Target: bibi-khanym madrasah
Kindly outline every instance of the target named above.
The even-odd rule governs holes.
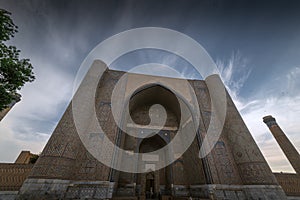
[[[14,163],[0,163],[0,199],[122,199],[127,200],[163,199],[167,200],[178,199],[248,200],[273,200],[300,199],[300,154],[286,136],[272,116],[265,116],[262,122],[266,123],[282,150],[285,154],[296,173],[272,173],[271,169],[245,124],[228,93],[226,92],[227,105],[225,122],[221,134],[210,153],[204,157],[198,157],[201,145],[208,131],[212,110],[210,95],[207,80],[185,80],[177,78],[159,77],[111,70],[101,61],[95,60],[83,81],[87,83],[91,81],[101,73],[101,78],[97,82],[92,103],[96,118],[107,138],[118,147],[132,153],[150,153],[162,148],[170,143],[176,135],[180,128],[180,105],[187,107],[186,112],[194,112],[192,108],[198,108],[200,115],[196,118],[189,118],[185,123],[191,126],[198,123],[198,128],[194,128],[195,136],[187,150],[181,155],[177,156],[175,161],[160,169],[155,169],[155,162],[169,157],[173,152],[167,150],[162,156],[149,156],[144,162],[148,170],[138,173],[125,172],[121,170],[117,170],[101,162],[89,152],[80,137],[74,116],[74,104],[70,103],[36,162],[31,162],[33,155],[29,152],[23,151]],[[111,98],[114,89],[122,76],[122,83],[117,94],[117,99],[126,99],[131,119],[120,114],[122,129],[114,121]],[[166,109],[166,122],[161,129],[154,125],[144,127],[150,122],[149,113],[150,106],[160,104]],[[197,101],[197,106],[190,98],[190,90],[183,90],[177,91],[171,90],[165,84],[182,86],[183,81],[187,81],[193,90]],[[139,138],[125,133],[141,133],[146,132],[157,131],[151,137]],[[104,145],[95,146],[104,155],[110,151]],[[121,156],[113,156],[112,163],[116,160],[123,162]],[[82,133],[89,135],[94,134],[83,128]],[[87,123],[94,123],[89,118],[81,117]],[[72,101],[81,95],[80,90],[75,94]],[[128,91],[133,89],[136,91],[128,98]],[[181,143],[185,143],[185,138],[181,137]],[[132,167],[138,164],[132,162]],[[98,68],[96,72],[91,68]]]

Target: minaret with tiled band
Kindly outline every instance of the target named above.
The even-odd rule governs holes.
[[[274,119],[271,115],[263,117],[263,120],[269,128],[271,132],[281,148],[292,166],[298,175],[299,173],[300,175],[300,156],[297,150],[296,149],[276,122],[275,117]]]

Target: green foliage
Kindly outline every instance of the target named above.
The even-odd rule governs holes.
[[[22,85],[23,87],[26,82],[32,82],[35,78],[32,71],[33,68],[28,59],[20,59],[19,57],[20,51],[14,46],[8,46],[3,42],[10,40],[14,35],[14,34],[18,32],[18,27],[15,25],[10,17],[11,13],[7,12],[6,10],[0,9],[0,111],[7,107],[17,96],[17,91],[21,89]]]
[[[39,155],[32,155],[32,156],[29,161],[30,164],[35,164],[37,160],[39,157]]]

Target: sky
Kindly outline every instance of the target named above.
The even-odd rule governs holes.
[[[29,58],[33,66],[36,79],[33,83],[26,84],[20,91],[22,98],[0,123],[0,162],[14,162],[21,150],[29,150],[35,153],[40,153],[60,119],[71,99],[75,76],[81,64],[90,51],[102,41],[120,32],[134,28],[145,27],[162,27],[182,32],[195,40],[202,45],[217,65],[220,71],[221,77],[255,140],[273,171],[294,172],[266,125],[262,121],[262,117],[266,115],[273,115],[295,147],[300,150],[300,37],[300,1],[230,1],[211,0],[207,1],[158,1],[154,0],[126,1],[88,1],[83,4],[81,1],[34,1],[0,0],[0,7],[11,12],[14,23],[19,27],[19,31],[8,44],[17,46],[21,51],[21,58]],[[128,70],[134,65],[152,62],[158,62],[172,66],[187,78],[202,78],[187,61],[171,53],[150,49],[146,49],[129,53],[116,60],[110,67],[114,69]]]

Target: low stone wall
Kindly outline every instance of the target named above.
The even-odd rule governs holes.
[[[207,185],[193,185],[188,188],[183,186],[179,187],[178,185],[174,186],[174,198],[177,199],[180,197],[184,198],[184,197],[188,198],[190,196],[194,198],[208,198],[218,200],[222,200],[226,199],[235,200],[239,199],[240,200],[252,199],[273,200],[285,200],[287,199],[285,194],[281,187],[276,185],[236,185],[214,184],[209,184]]]
[[[291,196],[299,196],[300,198],[300,176],[296,174],[290,173],[274,173],[275,176],[278,182],[281,186],[286,194],[286,195]]]
[[[112,182],[104,181],[75,181],[55,179],[26,179],[26,180],[21,188],[17,199],[20,200],[31,199],[29,200],[52,199],[112,199],[113,188],[114,184]]]
[[[33,164],[25,164],[5,163],[0,163],[0,191],[18,191],[29,174],[33,166]]]
[[[15,200],[17,196],[18,192],[19,191],[0,191],[0,200]]]

